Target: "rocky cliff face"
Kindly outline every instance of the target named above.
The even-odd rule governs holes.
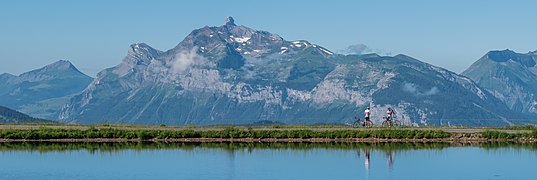
[[[517,53],[510,50],[505,50],[501,51],[493,51],[489,52],[465,71],[462,74],[469,77],[472,79],[507,105],[512,110],[514,114],[522,113],[537,114],[537,69],[536,65],[537,55],[535,52],[524,54]]]
[[[92,80],[92,78],[80,72],[68,61],[61,60],[39,69],[24,73],[18,76],[7,74],[0,75],[0,104],[40,118],[55,119],[57,118],[59,110],[69,99],[74,94],[81,92]]]
[[[338,55],[323,47],[304,40],[288,41],[275,34],[238,25],[229,17],[223,26],[196,29],[175,47],[167,51],[159,51],[145,44],[132,44],[121,64],[100,72],[97,77],[81,94],[76,96],[62,109],[59,118],[67,122],[94,123],[169,124],[175,125],[243,124],[266,120],[297,124],[336,123],[349,123],[368,106],[373,109],[373,119],[379,123],[387,107],[394,107],[405,124],[426,125],[501,125],[511,123],[505,117],[508,113],[506,107],[487,91],[481,89],[470,79],[403,55],[391,57],[373,54],[365,55]]]

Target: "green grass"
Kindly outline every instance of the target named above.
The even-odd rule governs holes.
[[[243,138],[267,139],[268,138],[285,139],[289,138],[296,139],[324,138],[331,139],[360,138],[401,139],[434,139],[451,137],[452,134],[439,130],[418,129],[396,128],[364,129],[326,129],[322,130],[297,126],[290,127],[286,126],[279,126],[270,128],[221,126],[217,128],[211,127],[184,127],[154,126],[160,128],[123,128],[132,126],[98,125],[100,126],[81,126],[82,128],[64,128],[41,126],[37,129],[0,129],[0,139],[24,139],[31,140],[54,139],[75,139],[114,138],[146,140],[155,139],[201,138],[222,138],[226,139]],[[505,139],[528,138],[537,138],[537,129],[531,129],[535,126],[525,126],[521,127],[511,127],[515,129],[531,130],[524,133],[508,133],[500,131],[505,129],[490,129],[480,133],[469,133],[463,134],[463,137],[472,137],[472,135],[488,139]]]
[[[0,138],[7,139],[74,139],[97,138],[115,138],[138,139],[144,140],[153,139],[188,138],[274,138],[278,139],[293,138],[300,138],[304,139],[313,138],[329,138],[333,139],[340,138],[371,138],[394,139],[423,139],[446,138],[450,136],[450,134],[442,131],[424,130],[385,129],[371,130],[331,130],[323,131],[292,129],[288,130],[284,129],[273,130],[247,129],[241,129],[232,127],[228,127],[220,130],[209,130],[197,131],[193,129],[167,130],[127,130],[121,129],[91,127],[85,130],[75,129],[44,128],[23,130],[16,129],[4,129],[0,130]]]
[[[498,129],[514,130],[537,130],[537,126],[533,125],[528,125],[524,126],[512,126],[500,128]]]
[[[529,133],[519,133],[515,134],[497,131],[488,130],[483,132],[482,131],[481,136],[482,138],[491,139],[506,139],[525,138],[537,138],[537,130],[533,130]]]

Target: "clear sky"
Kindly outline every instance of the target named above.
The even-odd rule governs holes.
[[[16,74],[38,68],[61,59],[71,60],[81,71],[93,76],[102,69],[119,64],[127,52],[128,45],[142,41],[153,47],[164,51],[173,47],[193,30],[207,25],[219,27],[227,16],[233,16],[237,24],[278,34],[288,40],[304,39],[332,50],[343,49],[349,45],[362,43],[374,48],[389,52],[406,54],[424,61],[459,73],[490,50],[509,49],[524,53],[537,49],[537,1],[527,0],[498,1],[494,0],[451,0],[447,1],[415,0],[396,0],[392,1],[374,0],[363,1],[355,0],[344,1],[332,0],[321,1],[307,0],[302,1],[276,0],[257,1],[251,0],[222,1],[214,0],[170,1],[146,0],[89,0],[85,1],[63,0],[6,0],[0,2],[0,73],[6,72]]]

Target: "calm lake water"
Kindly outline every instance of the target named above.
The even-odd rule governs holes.
[[[188,179],[212,180],[217,179],[397,179],[421,180],[438,179],[510,179],[537,179],[537,144],[483,144],[476,146],[464,146],[456,147],[445,144],[316,144],[301,143],[297,144],[246,144],[210,143],[206,144],[122,143],[99,144],[93,143],[74,144],[69,143],[0,143],[0,180],[16,179]]]

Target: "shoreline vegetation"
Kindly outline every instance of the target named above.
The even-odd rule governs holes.
[[[411,127],[383,128],[354,128],[346,126],[288,126],[284,125],[264,126],[186,126],[182,127],[152,126],[99,125],[88,126],[82,125],[31,124],[24,125],[0,125],[0,142],[142,142],[146,141],[161,142],[246,142],[310,142],[314,143],[329,142],[434,142],[457,143],[505,142],[526,143],[537,143],[537,126],[525,126],[500,128],[432,127],[419,128]]]

